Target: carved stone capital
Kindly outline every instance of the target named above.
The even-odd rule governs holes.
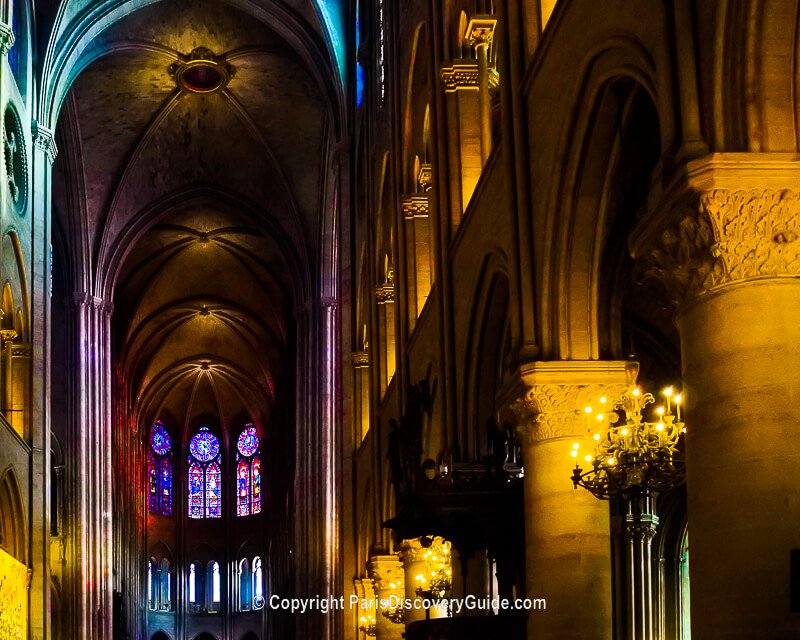
[[[446,93],[455,92],[459,90],[478,90],[479,86],[479,76],[477,62],[468,60],[464,61],[453,62],[451,66],[443,66],[441,73],[442,82]]]
[[[365,578],[361,579],[356,579],[354,582],[355,591],[360,600],[374,601],[375,597],[375,593],[373,580],[369,578]]]
[[[397,555],[387,555],[383,556],[375,556],[370,559],[368,566],[369,574],[374,584],[375,591],[379,594],[384,591],[391,590],[395,590],[401,592],[400,587],[403,583],[404,577],[404,570],[403,565]]]
[[[496,27],[497,21],[493,16],[476,16],[469,21],[464,35],[471,45],[476,46],[482,44],[489,44],[493,40],[494,32]]]
[[[32,356],[32,345],[28,343],[20,344],[14,343],[11,347],[11,354],[12,358],[26,358],[30,359]]]
[[[390,283],[379,285],[375,288],[376,301],[378,305],[382,305],[394,303],[395,299],[395,290],[394,285]]]
[[[412,194],[404,196],[401,200],[401,207],[403,214],[405,220],[413,220],[416,218],[427,218],[429,215],[429,200],[427,195],[421,194]]]
[[[678,307],[703,295],[735,282],[764,278],[800,277],[800,186],[800,163],[779,154],[713,154],[688,165],[661,201],[652,206],[632,235],[630,246],[641,280],[656,278],[664,285],[670,303]]]
[[[695,212],[689,210],[662,231],[658,239],[642,259],[641,269],[645,277],[656,277],[662,281],[673,304],[681,304],[722,286],[738,281],[766,277],[800,277],[800,193],[790,190],[756,189],[738,190],[716,189],[699,195]]]
[[[37,122],[33,121],[32,125],[33,140],[35,147],[45,152],[51,163],[55,161],[58,151],[53,131]]]
[[[369,365],[369,355],[368,351],[358,351],[352,353],[352,359],[353,367],[357,369],[367,368]]]
[[[597,402],[601,396],[616,400],[628,387],[624,362],[578,361],[536,362],[521,368],[521,390],[508,404],[515,417],[517,437],[523,445],[529,446],[543,441],[580,435],[587,429],[583,410],[586,406]]]

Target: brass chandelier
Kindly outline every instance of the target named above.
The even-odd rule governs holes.
[[[574,442],[570,455],[577,460],[571,477],[575,487],[582,486],[599,499],[647,495],[668,490],[681,484],[685,477],[685,462],[678,446],[681,437],[686,431],[682,413],[683,396],[671,386],[661,391],[662,401],[652,410],[648,408],[656,402],[653,395],[642,390],[636,383],[639,366],[637,362],[629,362],[626,369],[630,386],[616,402],[602,396],[596,406],[587,406],[584,410],[587,422],[587,436],[584,443]],[[585,471],[580,465],[579,457],[590,467]]]

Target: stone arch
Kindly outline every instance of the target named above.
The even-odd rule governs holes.
[[[475,461],[488,454],[489,429],[497,426],[497,397],[502,387],[505,374],[510,365],[508,347],[512,342],[510,333],[510,286],[504,257],[496,253],[491,253],[484,259],[471,307],[473,311],[465,344],[465,379],[462,410],[463,424],[459,438],[462,460]]]
[[[26,563],[26,531],[24,511],[22,498],[14,470],[8,469],[0,479],[0,544],[9,554],[22,563]]]
[[[597,359],[619,347],[619,339],[612,346],[610,338],[601,336],[601,331],[611,331],[601,316],[607,307],[600,296],[613,294],[601,288],[609,275],[604,268],[610,232],[619,214],[631,219],[643,202],[652,179],[651,173],[662,156],[664,118],[658,109],[654,67],[651,60],[636,42],[620,39],[590,55],[576,95],[575,110],[566,121],[561,143],[563,162],[556,167],[545,230],[554,258],[543,263],[542,315],[542,349],[546,359]],[[638,166],[633,166],[634,153],[624,135],[634,126],[647,134],[648,149],[637,157]],[[634,195],[619,193],[620,185],[635,174]]]

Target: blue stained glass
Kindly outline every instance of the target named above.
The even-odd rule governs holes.
[[[217,462],[212,462],[206,469],[206,507],[205,512],[207,518],[221,518],[221,471]]]
[[[158,514],[159,512],[159,494],[158,490],[159,484],[159,473],[156,456],[151,454],[148,459],[148,509],[151,513]]]
[[[207,427],[201,427],[199,432],[193,437],[190,443],[190,451],[193,456],[201,462],[207,462],[217,457],[220,450],[220,446],[218,438],[210,432]]]
[[[258,451],[259,441],[256,429],[252,425],[248,425],[241,433],[238,439],[238,449],[240,454],[245,457],[250,457]]]
[[[197,463],[191,463],[189,470],[189,504],[188,506],[190,518],[203,518],[204,488],[204,475],[202,467]]]
[[[167,454],[170,450],[172,445],[170,437],[168,433],[160,421],[155,423],[151,430],[150,441],[151,446],[154,452],[162,456]]]
[[[239,462],[237,473],[237,512],[238,516],[246,516],[250,514],[250,502],[249,500],[250,488],[249,484],[250,480],[250,471],[248,462],[244,460]]]
[[[172,466],[168,458],[163,458],[161,462],[161,475],[160,479],[161,485],[161,514],[167,516],[172,515]]]

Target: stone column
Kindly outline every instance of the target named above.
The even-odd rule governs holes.
[[[481,162],[484,167],[491,153],[492,141],[491,108],[489,69],[489,49],[492,43],[495,28],[497,21],[493,16],[481,16],[471,19],[467,27],[466,36],[470,43],[475,49],[478,66],[478,78]]]
[[[789,610],[790,550],[800,547],[800,487],[796,471],[800,466],[800,203],[800,163],[787,154],[715,154],[688,165],[683,191],[646,216],[630,241],[632,250],[645,274],[660,278],[677,307],[686,402],[688,519],[691,532],[691,620],[693,637],[734,639],[768,637],[777,640],[797,637],[799,618]]]
[[[547,611],[532,611],[529,618],[528,637],[535,640],[610,639],[612,634],[612,576],[609,511],[608,504],[582,489],[575,490],[570,479],[573,461],[569,454],[574,438],[585,435],[586,425],[582,408],[603,396],[616,397],[625,390],[625,362],[564,361],[534,363],[523,368],[522,377],[527,391],[511,405],[517,419],[517,433],[523,447],[526,550],[526,596],[530,598],[546,598]]]
[[[404,574],[403,582],[404,584],[404,595],[406,599],[412,601],[419,600],[420,598],[415,591],[417,585],[415,577],[424,571],[425,567],[425,563],[423,559],[424,550],[421,545],[419,539],[404,540],[400,548],[400,559],[402,563]],[[405,624],[407,625],[418,620],[425,620],[425,611],[420,608],[408,608],[405,613]]]
[[[403,622],[394,622],[384,614],[397,609],[400,604],[399,600],[405,598],[404,587],[405,579],[403,566],[397,555],[373,556],[369,562],[370,575],[372,576],[375,596],[378,602],[376,617],[376,640],[402,640],[405,628]],[[409,615],[406,610],[405,615]]]

